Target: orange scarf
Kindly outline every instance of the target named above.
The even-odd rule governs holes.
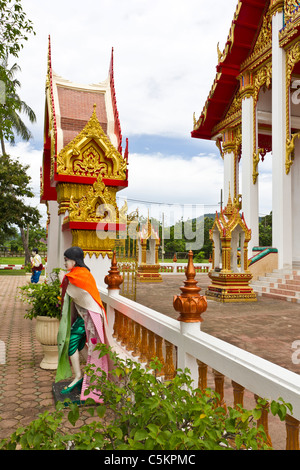
[[[106,313],[102,302],[100,296],[96,283],[95,279],[87,268],[81,267],[75,267],[65,275],[68,278],[70,283],[84,290],[89,293],[92,297],[105,312],[106,320],[107,321]]]

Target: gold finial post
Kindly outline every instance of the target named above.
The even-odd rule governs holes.
[[[190,249],[188,256],[188,263],[185,274],[186,276],[186,281],[184,281],[184,286],[180,288],[183,294],[179,295],[175,295],[173,299],[173,303],[174,309],[180,313],[178,320],[187,323],[191,323],[202,322],[201,314],[206,311],[207,307],[206,297],[199,294],[201,288],[197,286],[197,282],[195,279],[196,272],[193,263],[193,253]]]
[[[111,265],[111,269],[109,270],[109,274],[105,276],[104,281],[108,286],[108,289],[111,290],[115,289],[119,289],[123,281],[123,277],[121,276],[117,266],[116,256],[116,252],[114,249]]]

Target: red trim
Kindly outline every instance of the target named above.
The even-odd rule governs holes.
[[[115,223],[89,222],[74,222],[70,221],[72,222],[67,222],[63,224],[62,225],[62,231],[65,231],[74,229],[88,230],[111,231],[125,231],[126,229],[126,224]]]
[[[234,96],[238,89],[239,85],[237,78],[240,72],[240,67],[250,54],[255,43],[256,38],[259,33],[264,14],[269,4],[269,0],[243,0],[239,14],[237,19],[233,21],[235,27],[234,32],[234,39],[232,44],[227,40],[227,45],[231,47],[224,61],[217,65],[217,72],[221,74],[218,80],[215,79],[216,86],[213,95],[208,97],[206,104],[207,111],[206,118],[203,116],[204,120],[198,129],[191,132],[191,138],[210,139],[213,137],[212,132],[214,126],[224,118]]]
[[[121,127],[119,118],[119,114],[117,108],[117,103],[115,90],[114,79],[114,56],[113,54],[114,50],[112,47],[111,59],[109,71],[110,83],[113,109],[115,121],[115,131],[118,137],[118,150],[122,155],[122,138]]]
[[[54,177],[54,185],[56,181],[57,182],[63,182],[78,183],[83,184],[90,185],[94,184],[97,180],[97,178],[93,177],[74,176],[68,175],[60,175],[56,173]],[[127,187],[128,185],[128,181],[126,180],[106,179],[102,179],[103,183],[107,186],[114,186]]]
[[[55,160],[54,165],[55,172],[54,174],[54,178],[52,178],[51,185],[55,187],[57,182],[64,182],[77,183],[91,185],[97,181],[97,177],[76,176],[70,175],[62,175],[57,173],[57,163]],[[103,183],[107,186],[116,186],[124,188],[128,186],[128,170],[126,170],[126,180],[122,180],[106,178],[103,178]]]
[[[57,151],[57,126],[55,110],[54,104],[53,85],[52,65],[51,52],[51,45],[50,36],[49,34],[48,41],[48,56],[49,66],[49,70],[50,78],[49,76],[50,84],[51,106],[52,107],[53,115],[54,128],[55,142],[55,154]]]

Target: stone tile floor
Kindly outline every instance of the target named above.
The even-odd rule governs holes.
[[[25,426],[45,410],[54,410],[54,401],[52,391],[55,372],[41,369],[39,365],[42,358],[42,349],[35,337],[35,322],[24,318],[25,306],[17,297],[17,288],[27,282],[25,276],[0,276],[0,341],[4,342],[6,353],[3,362],[3,348],[0,348],[0,402],[0,439],[8,436],[20,426]],[[202,330],[219,338],[253,353],[299,374],[300,366],[292,362],[292,343],[300,338],[299,323],[300,305],[282,301],[258,297],[258,302],[221,304],[210,300],[207,311],[203,314]],[[137,287],[137,301],[176,319],[178,315],[173,308],[173,296],[179,293],[185,279],[184,275],[163,275],[163,283],[139,283]],[[271,435],[274,447],[283,450],[285,446],[284,424],[277,421],[270,424],[270,435],[272,427],[275,437]],[[207,275],[198,274],[196,278],[201,289],[200,294],[204,295],[209,279]],[[94,420],[87,411],[82,413],[81,420],[76,425],[76,431],[84,424]],[[251,407],[254,403],[251,395],[246,393],[246,401]],[[64,425],[67,429],[74,428],[65,418]],[[231,387],[229,382],[225,382],[227,393]]]

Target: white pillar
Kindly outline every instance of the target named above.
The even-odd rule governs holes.
[[[300,230],[300,206],[299,201],[300,179],[300,141],[297,139],[295,142],[294,161],[291,169],[292,189],[292,207],[293,217],[292,221],[293,227],[292,233],[293,239],[293,247],[292,251],[293,259],[292,257],[293,263],[297,263],[298,267],[300,263],[300,236],[299,238]]]
[[[291,170],[287,176],[285,169],[286,141],[286,103],[285,50],[279,47],[279,37],[278,33],[283,25],[283,12],[276,12],[272,20],[272,182],[272,215],[273,247],[278,248],[278,269],[289,268],[292,266],[292,210],[291,187]]]
[[[232,200],[233,200],[234,196],[235,180],[236,175],[235,168],[235,157],[234,152],[226,152],[224,155],[224,187],[223,191],[224,197],[224,202],[223,206],[225,207],[227,205],[229,194],[229,185],[230,187],[230,192]]]
[[[245,97],[242,101],[242,210],[247,225],[251,230],[251,239],[248,245],[248,254],[249,258],[252,257],[252,248],[259,245],[259,233],[258,229],[259,219],[258,209],[259,205],[258,190],[258,181],[253,185],[253,152],[254,146],[253,111],[253,96]]]
[[[48,226],[47,247],[47,275],[50,275],[53,269],[60,267],[59,258],[59,240],[61,229],[59,217],[58,212],[58,205],[57,201],[48,201],[48,207],[50,218],[50,222]]]

